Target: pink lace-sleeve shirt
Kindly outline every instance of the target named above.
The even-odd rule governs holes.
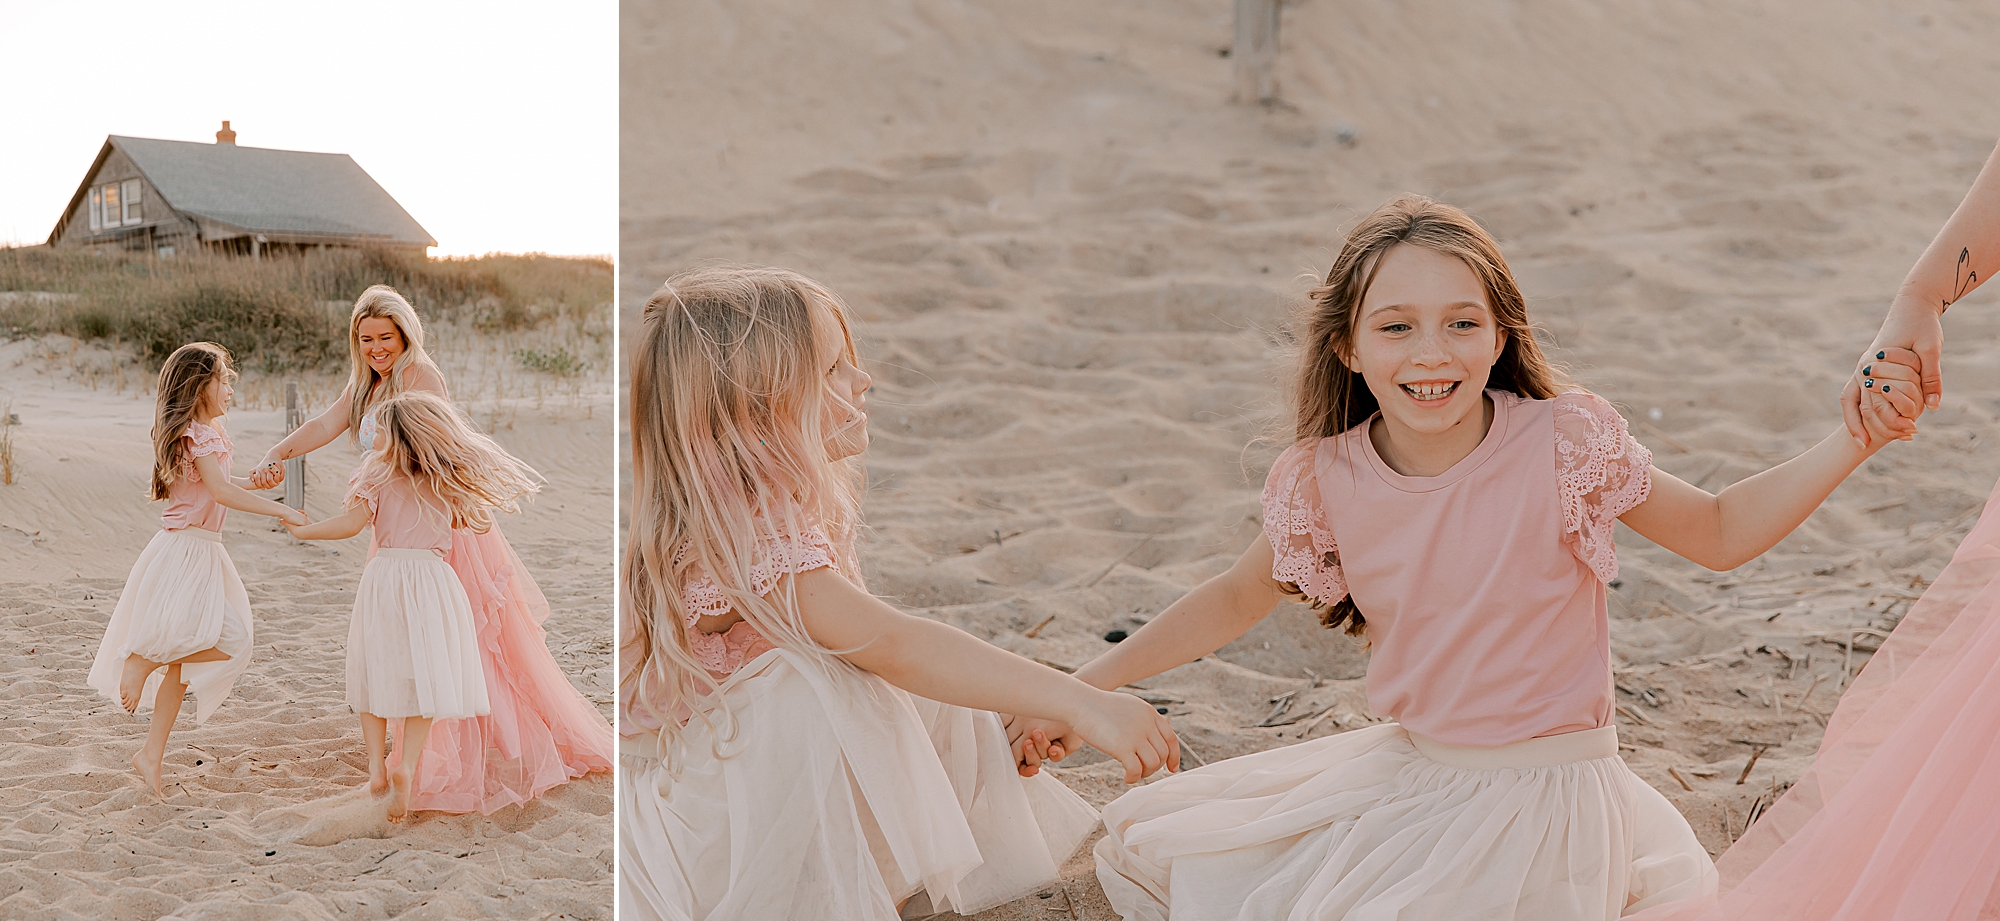
[[[182,437],[188,441],[175,481],[168,488],[168,505],[162,514],[162,526],[166,531],[194,527],[210,531],[221,531],[227,510],[214,500],[194,465],[195,457],[213,455],[226,476],[230,471],[233,448],[218,418],[213,426],[192,421]]]
[[[1618,572],[1613,537],[1615,520],[1649,496],[1651,453],[1629,436],[1625,422],[1605,400],[1579,390],[1541,401],[1489,390],[1495,412],[1488,434],[1473,452],[1439,477],[1406,477],[1392,470],[1375,451],[1365,426],[1289,449],[1276,461],[1263,492],[1264,531],[1274,550],[1273,578],[1296,585],[1310,598],[1330,604],[1350,595],[1365,618],[1371,649],[1367,680],[1370,709],[1399,721],[1408,730],[1449,744],[1486,747],[1611,725],[1613,702],[1605,586]]]
[[[680,589],[691,652],[696,661],[719,681],[775,646],[747,621],[739,621],[723,632],[705,633],[696,628],[699,619],[727,614],[734,606],[708,573],[695,566]],[[825,531],[809,523],[794,534],[766,528],[759,536],[759,553],[751,568],[750,591],[759,596],[768,595],[783,577],[827,567],[860,584],[836,552]],[[621,732],[656,731],[661,727],[645,708],[632,706],[629,699],[621,702]],[[684,563],[690,547],[678,548],[673,562]]]

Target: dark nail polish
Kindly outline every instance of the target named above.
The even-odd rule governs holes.
[[[1874,382],[1872,379],[1864,380],[1864,389],[1872,389],[1874,386]]]
[[[1886,351],[1878,351],[1876,355],[1877,360],[1881,360],[1886,358]]]
[[[1882,392],[1886,394],[1890,392],[1890,387],[1885,384],[1882,388]]]
[[[1872,364],[1866,366],[1861,370],[1864,376],[1872,374]]]

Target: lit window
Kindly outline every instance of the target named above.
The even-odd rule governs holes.
[[[106,228],[114,228],[120,225],[121,221],[120,212],[120,197],[119,187],[115,184],[110,184],[102,187],[103,197],[103,223]]]
[[[121,186],[122,223],[126,225],[138,224],[142,222],[140,180],[134,179],[124,181]]]
[[[89,227],[93,232],[102,229],[102,188],[92,188],[89,193]]]

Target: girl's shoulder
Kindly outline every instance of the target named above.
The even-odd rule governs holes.
[[[231,447],[220,416],[208,423],[191,420],[181,436],[190,440],[191,446],[188,454],[189,458],[230,451]]]
[[[784,577],[822,568],[842,571],[832,540],[823,525],[799,509],[794,508],[756,518],[756,548],[748,567],[749,584],[741,587],[757,597],[769,594]],[[726,614],[734,605],[706,567],[697,559],[685,569],[680,589],[685,610],[684,619],[690,624],[700,617]],[[682,542],[675,550],[672,560],[674,566],[687,565],[696,552],[692,539]]]

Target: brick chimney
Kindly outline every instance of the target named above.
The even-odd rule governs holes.
[[[230,127],[230,122],[227,120],[223,120],[221,129],[216,132],[216,143],[234,145],[236,138],[236,133]]]

